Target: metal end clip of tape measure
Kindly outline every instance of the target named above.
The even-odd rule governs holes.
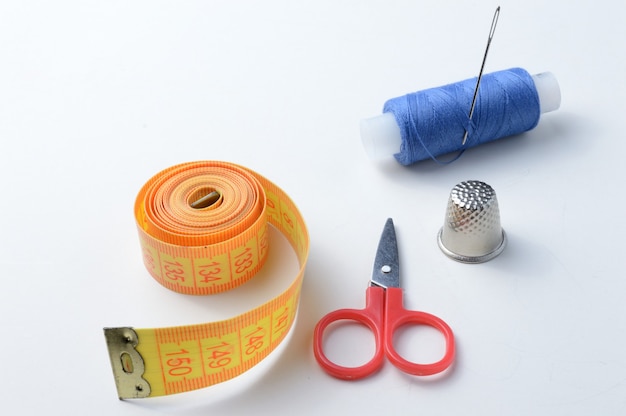
[[[287,289],[269,301],[231,319],[194,325],[165,328],[137,329],[126,327],[104,329],[110,359],[120,399],[153,397],[178,393],[210,386],[238,376],[258,363],[277,347],[287,334],[294,320],[309,249],[309,237],[303,218],[292,200],[277,186],[260,175],[243,167],[226,162],[202,161],[173,166],[152,177],[139,192],[134,209],[145,266],[154,279],[167,288],[180,293],[202,295],[214,294],[237,287],[252,278],[264,265],[268,249],[267,227],[269,223],[285,236],[294,250],[301,267]]]

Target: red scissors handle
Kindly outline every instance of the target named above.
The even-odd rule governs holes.
[[[329,313],[318,322],[314,332],[314,354],[321,367],[329,374],[340,379],[353,380],[366,377],[378,371],[382,366],[385,354],[394,365],[405,373],[421,376],[433,375],[443,371],[451,365],[454,360],[455,352],[454,336],[450,327],[442,319],[424,312],[404,310],[402,288],[392,288],[384,289],[380,287],[372,286],[367,289],[366,296],[366,307],[362,309],[342,309]],[[358,367],[345,367],[332,362],[325,354],[323,348],[323,338],[324,332],[329,325],[340,320],[356,321],[363,324],[370,328],[375,337],[376,349],[374,355],[370,361]],[[393,343],[393,333],[403,325],[423,325],[435,328],[444,336],[446,347],[444,355],[439,361],[427,364],[422,364],[409,361],[402,357],[395,349]]]
[[[454,360],[455,354],[455,347],[454,336],[452,330],[443,320],[429,313],[418,311],[412,311],[404,309],[403,304],[403,296],[402,289],[398,288],[389,288],[386,290],[385,315],[385,349],[389,360],[398,368],[404,372],[413,375],[424,376],[436,374],[442,372],[450,366]],[[446,344],[444,356],[437,362],[426,364],[422,364],[409,361],[403,358],[395,349],[393,345],[393,335],[396,330],[405,325],[421,325],[433,327],[443,335]]]
[[[364,309],[340,309],[332,312],[324,316],[317,324],[314,331],[314,354],[319,364],[326,372],[335,377],[346,380],[354,380],[366,377],[376,372],[382,367],[384,354],[383,344],[384,334],[383,318],[385,290],[379,287],[368,287],[366,294],[366,305]],[[375,339],[375,352],[373,357],[366,363],[357,367],[347,367],[336,364],[325,355],[323,347],[323,339],[324,331],[333,323],[342,320],[355,321],[365,325],[373,332]]]

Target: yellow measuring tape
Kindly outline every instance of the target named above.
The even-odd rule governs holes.
[[[286,290],[268,302],[230,319],[202,324],[166,328],[136,329],[128,327],[104,329],[109,354],[120,399],[151,397],[173,394],[214,385],[239,375],[257,364],[279,345],[288,332],[294,320],[309,249],[308,232],[302,217],[292,200],[276,185],[249,169],[230,163],[211,161],[200,161],[173,166],[152,177],[139,192],[134,207],[144,263],[148,271],[162,285],[178,293],[204,295],[213,294],[237,287],[252,278],[263,267],[268,251],[268,224],[273,225],[286,237],[296,254],[301,268]]]

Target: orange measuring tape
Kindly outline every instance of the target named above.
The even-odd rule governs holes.
[[[232,289],[248,281],[263,267],[269,249],[268,224],[272,225],[284,235],[296,253],[300,269],[287,289],[267,302],[233,318],[201,324],[164,328],[138,329],[127,327],[104,329],[107,345],[118,393],[120,399],[162,396],[210,386],[238,376],[261,361],[280,344],[292,326],[298,306],[300,291],[309,249],[309,237],[303,218],[294,203],[279,187],[255,172],[231,163],[212,161],[200,161],[177,165],[159,172],[144,185],[137,196],[134,209],[145,267],[155,280],[167,288],[183,294],[208,295]]]

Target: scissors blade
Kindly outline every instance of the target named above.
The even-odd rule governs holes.
[[[394,224],[392,219],[388,218],[385,224],[379,243],[372,274],[371,284],[385,288],[400,286],[399,271],[399,262],[398,249]]]

